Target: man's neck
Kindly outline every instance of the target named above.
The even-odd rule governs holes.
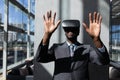
[[[76,40],[71,40],[67,39],[67,40],[70,44],[74,44],[78,41],[75,39]]]

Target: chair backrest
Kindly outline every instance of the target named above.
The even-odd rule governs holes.
[[[112,67],[109,74],[109,80],[120,80],[120,71],[117,69],[113,67]]]

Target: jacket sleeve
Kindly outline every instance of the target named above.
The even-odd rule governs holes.
[[[56,60],[55,59],[54,52],[54,50],[52,46],[50,49],[48,49],[49,45],[42,45],[42,43],[39,44],[41,45],[39,45],[35,56],[35,60],[38,62],[46,63],[52,61]]]
[[[90,58],[90,62],[93,63],[97,64],[98,65],[108,65],[110,61],[109,56],[109,55],[105,46],[104,45],[105,50],[106,51],[102,52],[99,50],[97,49],[99,48],[94,47],[96,48],[90,47],[89,51],[90,49],[90,56],[89,54]]]

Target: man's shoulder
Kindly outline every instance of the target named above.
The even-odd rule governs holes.
[[[82,44],[77,47],[80,49],[89,50],[87,51],[92,50],[95,48],[91,45],[89,44],[88,44]]]
[[[64,42],[62,43],[54,43],[53,46],[61,46],[67,44]]]
[[[65,43],[54,43],[51,47],[51,48],[56,49],[57,49],[65,45]]]
[[[81,47],[90,48],[92,46],[88,44],[80,44],[79,46]]]

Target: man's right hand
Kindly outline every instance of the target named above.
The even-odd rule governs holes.
[[[45,28],[45,33],[43,38],[43,42],[42,42],[44,45],[47,44],[50,38],[50,37],[52,34],[57,28],[61,21],[59,19],[56,24],[55,21],[56,13],[54,13],[53,17],[52,15],[52,11],[48,11],[46,15],[43,15],[44,21],[44,28],[45,26],[44,30]]]

